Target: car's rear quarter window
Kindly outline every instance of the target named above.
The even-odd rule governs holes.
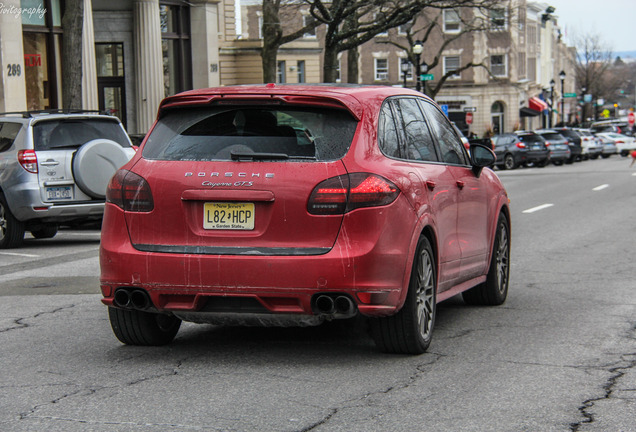
[[[186,160],[190,161],[231,160],[233,154],[283,154],[293,159],[314,159],[320,161],[336,160],[342,158],[347,152],[351,144],[358,123],[347,111],[321,108],[256,107],[242,106],[232,107],[224,106],[211,108],[178,108],[167,111],[160,119],[145,143],[143,154],[144,158],[159,160]]]
[[[3,152],[9,149],[13,144],[22,126],[20,123],[4,122],[0,122],[0,152]]]

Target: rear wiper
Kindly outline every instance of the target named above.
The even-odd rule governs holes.
[[[289,155],[281,153],[251,153],[233,152],[233,150],[230,154],[232,160],[239,161],[269,160],[285,160],[290,158]]]

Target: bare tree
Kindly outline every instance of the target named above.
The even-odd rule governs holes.
[[[433,34],[442,32],[441,26],[443,10],[420,14],[420,22],[424,22],[422,26],[416,28],[414,19],[412,25],[406,27],[403,42],[393,40],[381,41],[379,42],[390,44],[404,51],[409,62],[413,65],[417,64],[418,58],[413,51],[413,47],[417,41],[427,48],[419,57],[419,61],[425,63],[429,71],[438,66],[443,58],[442,54],[449,45],[468,34],[488,30],[491,23],[484,16],[467,11],[463,14],[461,10],[456,9],[458,13],[458,18],[461,25],[458,32],[446,35],[441,43],[430,43]],[[434,86],[430,89],[426,84],[423,88],[424,93],[434,98],[444,85],[446,81],[465,70],[476,67],[482,67],[488,69],[488,65],[482,61],[477,63],[471,61],[461,65],[456,69],[448,71],[437,80]]]
[[[353,50],[378,35],[388,30],[408,23],[424,9],[438,9],[472,8],[483,10],[489,10],[496,7],[501,7],[501,0],[361,0],[334,0],[328,3],[321,0],[303,0],[309,5],[311,14],[319,21],[326,25],[326,30],[323,72],[325,82],[336,82],[337,59],[340,52]]]
[[[64,30],[62,45],[62,86],[63,108],[68,109],[82,109],[82,39],[84,4],[84,0],[65,0],[65,11],[62,20],[62,26]]]
[[[576,77],[576,81],[582,94],[590,94],[595,102],[600,98],[605,98],[612,93],[611,88],[615,85],[607,72],[612,66],[612,51],[605,46],[598,34],[587,34],[574,37],[574,45],[576,48],[576,62],[574,66]],[[584,106],[583,118],[587,118],[596,117],[592,104],[586,103]]]
[[[305,24],[289,33],[285,34],[285,30],[289,25],[284,26],[281,22],[281,16],[287,24],[288,23],[298,19],[300,9],[302,2],[294,0],[263,0],[262,9],[263,22],[262,26],[263,46],[261,51],[263,75],[263,81],[267,83],[276,81],[277,66],[277,56],[279,48],[284,44],[288,43],[300,38],[305,34],[314,30],[321,23],[312,19]]]

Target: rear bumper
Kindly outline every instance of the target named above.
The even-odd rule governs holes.
[[[346,215],[341,232],[332,248],[317,255],[257,255],[201,254],[140,251],[130,243],[123,212],[109,203],[106,207],[100,250],[101,277],[100,282],[105,305],[112,306],[114,293],[119,288],[141,288],[148,292],[153,306],[159,311],[181,314],[207,311],[222,298],[235,298],[238,308],[225,312],[240,313],[244,303],[260,305],[262,313],[313,315],[316,296],[320,294],[341,293],[352,299],[360,313],[371,316],[383,316],[395,313],[402,305],[405,295],[403,288],[409,276],[405,270],[411,266],[409,260],[412,229],[403,224],[389,223],[389,216],[412,211],[405,200],[399,199],[390,211],[379,212],[387,219],[378,218],[378,210],[358,210]]]
[[[103,201],[95,202],[75,202],[73,203],[60,201],[55,203],[42,201],[40,189],[38,183],[22,183],[6,189],[4,192],[8,202],[9,207],[13,215],[20,221],[39,220],[46,222],[62,222],[78,220],[99,220],[103,215],[105,203]]]

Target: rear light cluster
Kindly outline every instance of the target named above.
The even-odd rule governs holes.
[[[400,191],[395,184],[380,176],[368,173],[352,173],[354,174],[343,175],[327,179],[316,186],[310,195],[307,207],[309,213],[316,215],[332,215],[343,214],[359,208],[382,206],[392,203],[398,196]]]
[[[18,153],[18,160],[21,166],[27,171],[31,173],[38,173],[38,169],[37,156],[35,150],[20,150]]]
[[[517,147],[521,149],[525,149],[526,147],[526,145],[522,142],[518,142],[516,143],[516,147]]]
[[[149,185],[144,178],[130,171],[121,169],[115,173],[108,186],[106,193],[106,201],[116,205],[126,211],[137,212],[149,212],[153,210],[154,204],[152,193]]]

